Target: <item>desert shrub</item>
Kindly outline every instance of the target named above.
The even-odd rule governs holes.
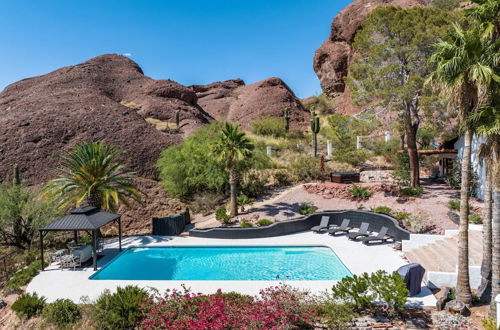
[[[367,150],[363,149],[348,150],[344,150],[334,149],[332,153],[332,156],[335,161],[349,164],[353,166],[358,166],[366,162],[367,159],[371,157],[371,153]]]
[[[290,185],[292,181],[289,174],[286,170],[280,170],[273,173],[273,178],[276,185],[281,186],[285,186]]]
[[[226,224],[230,222],[230,216],[229,216],[225,207],[221,207],[216,210],[215,215],[216,220],[221,221]]]
[[[305,201],[301,204],[300,204],[298,212],[302,215],[306,215],[314,213],[317,209],[317,207],[310,201]]]
[[[416,187],[406,187],[401,189],[399,193],[400,196],[415,197],[419,197],[422,195],[423,191],[423,187],[422,186],[418,186]]]
[[[448,208],[449,208],[456,211],[460,210],[460,200],[456,199],[450,199],[447,204]]]
[[[285,124],[283,119],[269,116],[266,116],[251,122],[251,131],[255,134],[265,136],[282,137],[286,136]]]
[[[249,228],[253,227],[253,224],[250,222],[245,220],[240,223],[240,227],[245,228]]]
[[[141,307],[148,297],[148,295],[146,291],[136,286],[128,286],[124,287],[118,287],[116,292],[112,293],[108,290],[102,293],[97,300],[94,307],[93,314],[94,319],[99,328],[108,329],[131,329],[137,324],[141,317]]]
[[[403,222],[405,226],[411,228],[412,231],[416,233],[424,233],[428,232],[433,229],[433,226],[429,224],[426,217],[420,214],[411,214],[407,219],[403,220]]]
[[[43,312],[43,316],[46,321],[61,328],[66,326],[72,324],[76,323],[81,317],[81,313],[79,307],[69,299],[58,299],[54,302],[49,304],[44,308]]]
[[[297,181],[308,182],[320,180],[325,180],[327,173],[320,171],[320,158],[303,157],[299,157],[290,162],[289,166],[289,170]]]
[[[40,260],[34,261],[26,267],[20,270],[13,274],[11,278],[5,283],[3,290],[8,293],[19,292],[21,291],[20,287],[27,285],[39,272],[41,268]]]
[[[391,164],[395,164],[397,153],[400,148],[400,144],[401,144],[400,140],[396,137],[392,137],[389,142],[385,142],[385,140],[381,139],[375,139],[370,141],[371,146],[371,150],[372,150],[375,156],[382,156],[385,160]]]
[[[237,197],[237,203],[240,208],[241,212],[244,212],[245,210],[245,206],[252,204],[254,201],[254,199],[242,194]]]
[[[485,330],[498,330],[498,328],[494,319],[490,317],[489,318],[482,320],[482,325]]]
[[[394,169],[392,175],[394,179],[399,186],[408,186],[410,183],[410,171],[409,158],[407,153],[403,152],[404,153],[397,153],[394,160],[395,161],[394,165]]]
[[[349,329],[349,322],[356,317],[356,312],[355,314],[351,304],[341,303],[337,303],[329,299],[329,300],[320,303],[317,307],[317,311],[322,323],[323,323],[330,329]]]
[[[411,213],[407,212],[396,212],[398,213],[394,214],[394,217],[399,220],[403,220],[408,219],[411,215]]]
[[[482,224],[483,222],[483,221],[482,217],[478,214],[474,212],[469,215],[469,222],[473,224]]]
[[[211,212],[224,202],[225,197],[222,193],[207,191],[203,192],[198,192],[194,194],[190,203],[190,207],[194,213],[201,213],[206,214]]]
[[[260,173],[253,171],[246,175],[240,185],[240,193],[250,198],[256,198],[263,194],[266,190],[268,186],[266,186],[269,182],[268,178]]]
[[[351,189],[349,191],[350,196],[351,194],[351,199],[354,200],[362,200],[366,201],[367,200],[371,197],[372,193],[370,192],[369,188],[365,187],[361,187],[357,185],[353,185]]]
[[[19,296],[15,302],[13,303],[11,307],[18,317],[22,319],[29,319],[36,316],[40,315],[46,303],[46,299],[43,297],[39,297],[36,292],[32,294],[26,293]]]
[[[379,206],[372,209],[373,212],[378,213],[390,214],[392,213],[392,209],[390,207],[386,206]]]
[[[333,296],[337,299],[350,304],[359,311],[368,309],[375,300],[375,296],[373,292],[370,292],[370,277],[368,273],[364,273],[360,275],[354,275],[344,278],[335,284],[332,288]]]
[[[259,226],[263,227],[264,226],[268,226],[274,223],[273,222],[273,221],[269,219],[260,219],[258,222]]]
[[[215,143],[222,127],[222,123],[218,122],[214,122],[195,131],[181,143],[167,148],[163,150],[157,162],[157,166],[162,187],[169,193],[175,197],[183,197],[191,195],[198,192],[208,191],[227,192],[229,188],[228,181],[228,175],[223,164],[217,162],[211,153],[212,147]],[[271,167],[271,160],[262,149],[256,148],[253,152],[251,157],[247,157],[244,161],[238,163],[238,170],[241,175],[250,169],[259,169]]]

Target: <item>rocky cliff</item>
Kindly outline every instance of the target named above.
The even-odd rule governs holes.
[[[343,9],[333,20],[329,37],[316,51],[313,60],[313,67],[320,81],[321,86],[324,92],[335,97],[336,101],[336,109],[338,113],[351,114],[358,112],[360,109],[353,105],[349,97],[349,91],[344,82],[344,78],[348,73],[348,69],[354,54],[351,46],[354,40],[355,35],[364,19],[368,14],[378,7],[391,5],[406,8],[417,6],[426,6],[430,4],[431,0],[356,0]]]

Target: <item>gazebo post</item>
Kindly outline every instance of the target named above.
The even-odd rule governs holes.
[[[77,243],[78,245],[78,237],[77,232],[75,229],[73,232],[73,239],[76,245]]]
[[[121,239],[122,237],[121,222],[121,218],[122,217],[118,218],[118,223],[119,239],[119,250],[121,253],[122,249],[122,243]]]
[[[40,244],[41,262],[41,271],[45,270],[44,269],[44,255],[43,238],[43,231],[41,230],[39,231],[40,235]]]
[[[92,248],[93,266],[95,272],[97,269],[97,261],[96,244],[96,230],[93,230],[92,233]]]

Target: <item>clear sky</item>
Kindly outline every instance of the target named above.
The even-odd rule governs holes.
[[[142,67],[146,75],[159,79],[171,79],[186,85],[203,84],[226,79],[241,78],[248,84],[273,76],[281,77],[295,92],[299,97],[307,97],[322,92],[312,66],[314,52],[328,36],[331,22],[336,13],[346,6],[351,0],[120,0],[0,0],[0,83],[0,90],[9,84],[24,78],[49,72],[63,66],[75,64],[105,53],[127,54]]]

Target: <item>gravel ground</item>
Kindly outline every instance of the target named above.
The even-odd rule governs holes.
[[[442,184],[433,184],[431,185],[424,185],[424,194],[419,198],[412,198],[404,203],[399,203],[396,197],[386,196],[381,192],[377,192],[367,201],[360,203],[346,199],[336,198],[326,199],[319,195],[309,193],[303,189],[301,185],[294,186],[282,192],[276,196],[276,194],[272,195],[269,199],[256,203],[250,208],[239,216],[240,219],[261,219],[266,218],[278,221],[292,219],[300,216],[298,210],[301,203],[305,201],[312,201],[319,211],[326,210],[334,210],[355,209],[362,207],[369,210],[374,207],[381,206],[387,206],[396,212],[408,212],[412,214],[419,214],[428,219],[429,223],[435,226],[434,233],[441,234],[447,229],[456,229],[457,225],[449,219],[447,203],[451,198],[459,198],[459,190],[453,189],[446,185]],[[202,217],[195,217],[196,227],[201,228],[217,227],[221,224],[213,218],[213,215]],[[480,203],[474,200],[473,204],[476,209],[481,207]],[[323,183],[327,186],[331,183]]]

